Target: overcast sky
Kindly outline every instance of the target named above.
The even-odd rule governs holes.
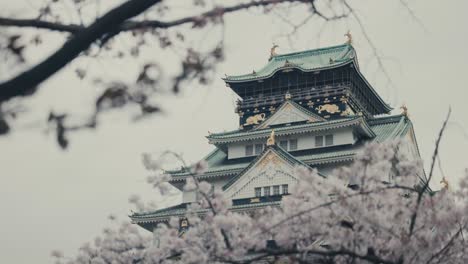
[[[146,201],[158,199],[145,182],[146,173],[141,164],[141,152],[161,152],[167,149],[182,153],[187,161],[194,161],[206,155],[213,148],[206,141],[207,131],[215,132],[237,128],[238,121],[234,111],[236,97],[224,84],[220,78],[226,74],[248,73],[266,64],[272,41],[280,45],[278,52],[283,53],[340,44],[346,39],[342,36],[349,28],[353,34],[361,69],[377,91],[399,113],[399,105],[406,103],[412,120],[423,159],[428,167],[436,136],[449,107],[453,109],[451,121],[441,147],[442,169],[453,186],[467,166],[468,142],[468,116],[466,110],[467,87],[465,78],[468,67],[468,18],[465,13],[468,8],[468,1],[452,1],[420,0],[406,1],[423,24],[417,23],[397,1],[359,1],[357,9],[374,44],[381,54],[394,86],[387,86],[381,72],[377,72],[370,48],[355,22],[343,22],[325,25],[322,35],[317,35],[325,23],[314,19],[298,32],[291,42],[277,36],[289,28],[275,16],[265,17],[254,11],[228,16],[225,34],[226,60],[218,69],[218,76],[212,84],[202,87],[195,85],[188,87],[180,97],[164,97],[162,103],[166,113],[138,123],[130,122],[131,110],[124,110],[106,115],[97,131],[84,131],[72,134],[70,148],[66,151],[59,150],[52,133],[46,134],[43,125],[48,109],[69,110],[80,114],[92,100],[95,91],[89,83],[76,80],[73,70],[77,63],[89,63],[88,68],[104,76],[116,76],[132,78],[133,61],[111,62],[104,59],[97,62],[76,62],[44,84],[46,88],[31,101],[29,113],[10,135],[0,138],[0,263],[50,263],[50,250],[60,249],[71,256],[83,242],[89,241],[107,225],[106,217],[112,213],[125,220],[131,208],[127,200],[132,193],[140,194]],[[0,0],[0,15],[12,15],[28,17],[35,1],[17,0],[14,5],[10,1]],[[43,53],[27,55],[36,61],[59,45],[61,40],[55,35],[50,35]],[[216,37],[219,31],[214,30],[205,36],[207,42]],[[176,199],[160,202],[162,206],[180,201]],[[437,188],[441,173],[437,168],[435,185]],[[149,57],[156,56],[150,49],[147,53]]]

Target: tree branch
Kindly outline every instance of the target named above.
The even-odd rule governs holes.
[[[444,132],[451,114],[451,109],[450,107],[446,117],[446,118],[439,132],[438,138],[437,138],[434,151],[432,158],[431,166],[429,175],[428,179],[424,183],[421,189],[418,193],[416,207],[412,215],[410,220],[409,235],[411,237],[413,233],[419,208],[422,198],[423,194],[428,190],[430,181],[431,181],[436,160],[436,159],[438,155],[440,143]]]
[[[125,21],[140,14],[162,0],[130,0],[115,8],[114,8],[88,27],[84,27],[72,24],[68,25],[60,24],[38,20],[24,19],[17,19],[0,18],[0,26],[33,27],[60,31],[74,33],[73,37],[68,41],[58,50],[53,54],[37,65],[11,79],[0,84],[0,102],[5,101],[17,96],[23,96],[32,94],[36,91],[37,86],[54,74],[74,59],[82,52],[86,50],[92,43],[99,39],[104,38],[109,34],[116,35],[120,32],[145,28],[168,28],[185,24],[193,23],[194,25],[203,24],[205,19],[223,16],[225,14],[253,7],[266,6],[289,2],[297,2],[310,3],[314,1],[298,0],[273,0],[253,1],[228,7],[217,7],[199,15],[186,17],[167,22],[155,20],[141,21]]]
[[[210,18],[222,16],[222,15],[253,7],[259,7],[290,2],[295,2],[312,3],[315,1],[299,0],[263,0],[261,1],[253,1],[228,7],[216,7],[208,11],[195,15],[181,18],[170,21],[150,20],[139,21],[131,20],[121,23],[118,28],[118,32],[135,30],[149,28],[168,28],[185,24],[196,23],[200,22],[200,20]],[[10,27],[31,28],[47,29],[48,30],[64,32],[75,33],[80,30],[86,29],[87,27],[76,24],[64,24],[57,22],[51,22],[38,19],[17,19],[0,17],[0,26]],[[326,20],[342,18],[340,17],[336,17],[330,18],[323,15],[314,8],[313,12],[318,14]]]
[[[87,49],[93,42],[116,29],[122,22],[143,12],[162,0],[130,0],[111,10],[95,22],[85,29],[79,31],[59,49],[53,54],[37,65],[13,78],[0,84],[0,102],[8,100],[16,96],[22,96],[34,93],[38,85],[57,72],[75,58],[83,51]]]
[[[284,256],[300,254],[314,255],[318,256],[329,257],[346,256],[378,264],[394,264],[398,262],[396,262],[379,258],[378,256],[366,254],[367,255],[362,255],[352,251],[343,248],[339,250],[332,250],[328,251],[322,250],[308,250],[305,252],[295,249],[284,249],[272,250],[266,249],[259,252],[254,252],[262,254],[248,260],[248,264],[268,257],[275,256]]]
[[[460,226],[459,230],[452,236],[444,247],[442,247],[439,251],[432,255],[430,259],[427,262],[427,264],[431,263],[433,259],[440,258],[443,253],[445,252],[458,236],[462,234],[464,227]]]
[[[38,19],[19,19],[0,17],[0,26],[6,27],[10,27],[31,28],[44,29],[61,32],[75,33],[85,28],[85,27],[75,24],[64,24],[53,22],[46,21]]]

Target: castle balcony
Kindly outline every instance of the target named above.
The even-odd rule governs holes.
[[[279,87],[274,90],[281,91],[281,92],[272,93],[268,94],[257,94],[254,98],[253,96],[246,98],[237,101],[237,109],[242,109],[263,107],[280,104],[285,101],[285,94],[288,93],[291,95],[291,99],[295,101],[314,100],[312,99],[323,98],[337,97],[346,94],[352,87],[352,82],[342,82],[342,83],[317,86],[308,86],[302,85]]]

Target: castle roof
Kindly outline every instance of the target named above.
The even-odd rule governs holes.
[[[309,123],[278,127],[276,128],[269,128],[254,130],[236,130],[228,132],[218,133],[213,133],[207,136],[211,144],[220,145],[235,142],[259,139],[267,139],[273,129],[275,132],[276,136],[282,136],[313,132],[317,132],[348,127],[357,127],[363,135],[370,138],[375,136],[374,132],[371,130],[364,117],[360,116],[354,116],[352,117],[345,117],[333,120],[319,121]]]
[[[180,217],[185,216],[190,204],[188,203],[184,203],[162,209],[149,212],[135,213],[130,216],[132,222],[138,224],[152,232],[153,223],[163,222],[167,222],[170,217]],[[229,210],[236,212],[240,212],[254,210],[265,207],[270,206],[280,206],[282,196],[272,196],[268,197],[263,197],[259,198],[259,202],[254,203],[239,201],[233,201],[234,203],[232,207],[231,206]],[[195,211],[200,215],[203,215],[209,212],[209,209],[199,209]]]
[[[368,120],[367,124],[372,132],[375,136],[366,140],[357,143],[353,145],[334,146],[316,149],[297,151],[293,151],[288,154],[308,165],[318,165],[337,162],[352,161],[354,157],[365,143],[370,142],[383,142],[388,140],[397,139],[405,135],[412,126],[411,122],[406,116],[400,115],[380,117]],[[238,174],[251,164],[255,157],[248,157],[233,159],[228,159],[227,155],[221,148],[217,148],[203,159],[208,165],[207,171],[202,175],[196,177],[200,179],[206,179],[216,177],[231,177]],[[171,182],[176,182],[183,181],[191,175],[188,169],[180,169],[182,170],[165,171],[172,176]],[[269,135],[272,129],[266,129],[265,135]],[[281,135],[279,130],[275,129],[276,136]],[[306,125],[313,125],[318,123],[312,123]],[[297,126],[302,127],[305,125],[298,125]],[[358,119],[353,117],[351,120]],[[261,138],[263,138],[263,131]],[[350,120],[349,118],[344,120]]]
[[[241,75],[232,75],[222,79],[229,83],[244,82],[246,81],[259,80],[268,78],[274,75],[277,71],[289,68],[295,68],[305,72],[333,68],[344,65],[354,60],[356,56],[354,48],[349,44],[345,44],[341,45],[290,53],[272,56],[272,57],[264,67],[253,73]]]
[[[277,145],[273,145],[271,146],[267,146],[261,154],[255,157],[253,161],[251,161],[247,167],[243,168],[243,170],[234,177],[233,177],[223,186],[223,190],[227,189],[247,172],[251,167],[265,156],[267,152],[273,152],[284,160],[291,164],[292,165],[297,165],[306,167],[310,167],[309,166],[286,151],[279,146]]]

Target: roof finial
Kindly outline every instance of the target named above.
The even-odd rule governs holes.
[[[348,37],[347,38],[347,39],[346,43],[351,45],[352,43],[352,36],[350,32],[350,30],[348,30],[346,34],[344,36]]]
[[[404,116],[409,117],[407,105],[406,107],[406,104],[404,104],[399,108],[402,109],[402,113],[400,113]]]
[[[267,146],[271,146],[275,145],[275,137],[274,130],[272,130],[270,136],[267,140],[266,146],[267,144]]]
[[[274,42],[273,45],[271,49],[270,50],[270,56],[269,60],[270,60],[275,56],[277,55],[276,50],[276,48],[280,47],[276,44]]]
[[[449,190],[449,183],[446,179],[444,176],[440,182],[442,185],[442,189]]]
[[[285,94],[285,99],[288,100],[292,98],[291,94],[288,92]]]

